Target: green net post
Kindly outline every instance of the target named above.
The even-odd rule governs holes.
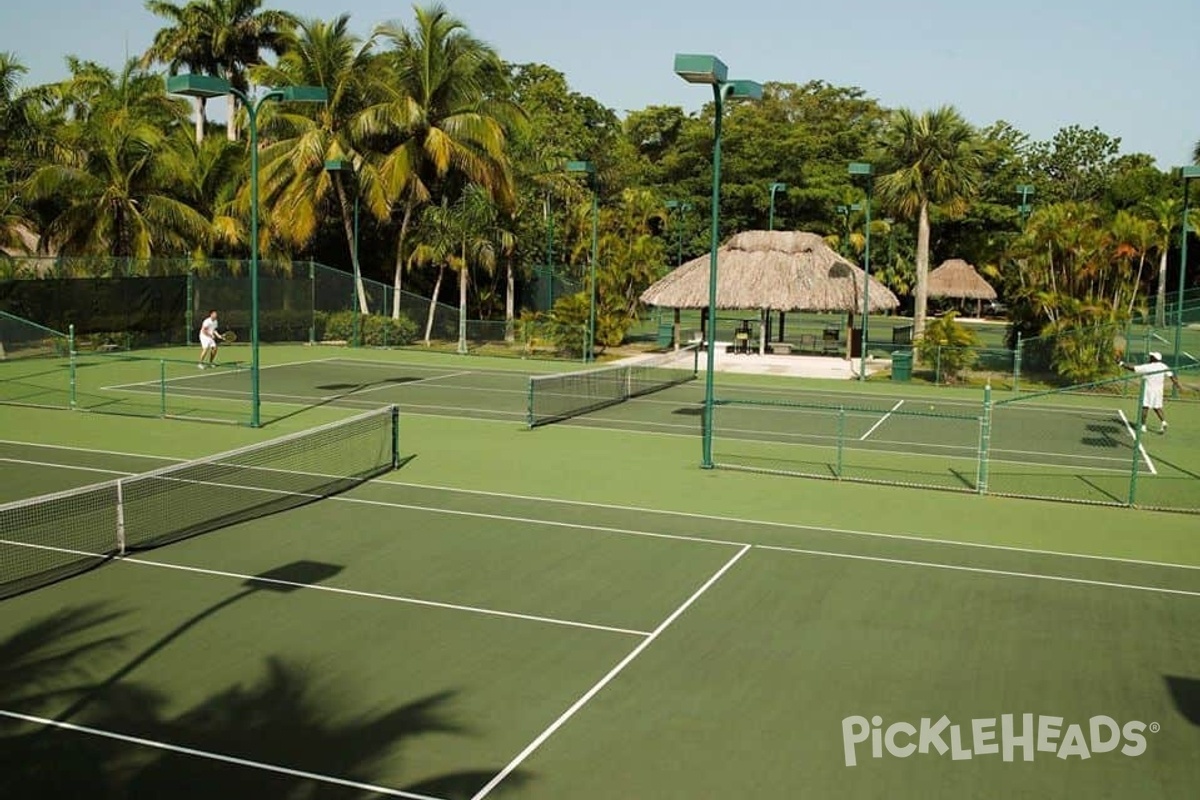
[[[193,306],[194,288],[193,284],[194,278],[194,271],[189,269],[186,278],[186,291],[187,297],[185,307],[185,343],[192,344],[191,338],[194,321],[194,311]]]
[[[527,426],[532,429],[535,423],[535,382],[531,377],[528,382],[527,401]]]
[[[167,413],[166,364],[166,359],[160,359],[160,414],[165,417]]]
[[[74,410],[77,406],[77,364],[74,329],[74,323],[68,325],[69,392],[69,407]]]
[[[836,451],[836,457],[835,476],[840,479],[843,471],[843,456],[845,425],[845,408],[839,405],[838,410],[836,440],[837,444]]]
[[[984,394],[983,411],[980,421],[980,432],[977,471],[976,489],[978,494],[986,494],[988,490],[988,475],[992,411],[992,404],[991,387],[990,382],[985,385]]]
[[[399,417],[399,406],[393,405],[391,409],[392,431],[392,470],[398,469],[400,464],[400,440]]]
[[[1136,503],[1136,496],[1138,479],[1140,468],[1140,458],[1143,454],[1142,441],[1142,429],[1147,421],[1148,414],[1144,412],[1145,404],[1146,381],[1142,379],[1139,394],[1137,421],[1134,427],[1134,442],[1131,466],[1127,506],[1133,507]]]
[[[935,384],[941,385],[941,372],[940,368],[941,362],[941,355],[942,349],[941,345],[936,346],[935,365]]]
[[[1016,335],[1016,342],[1013,359],[1013,384],[1012,388],[1014,392],[1019,391],[1019,386],[1021,373],[1023,346],[1022,334],[1018,331]]]

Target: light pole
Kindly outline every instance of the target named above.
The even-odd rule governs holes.
[[[352,345],[356,347],[360,346],[360,314],[366,311],[359,296],[361,277],[359,259],[359,227],[360,193],[356,182],[355,191],[353,217],[352,267],[353,273],[352,302],[351,307],[354,312],[352,319],[353,330],[352,335]],[[345,172],[357,175],[351,160],[325,160],[325,170],[332,173]]]
[[[1200,178],[1200,166],[1183,166],[1181,170],[1181,179],[1183,183],[1183,202],[1180,249],[1179,283],[1177,292],[1176,315],[1176,324],[1174,348],[1175,354],[1175,368],[1179,366],[1182,344],[1183,313],[1185,294],[1185,283],[1189,229],[1190,210],[1189,205],[1189,183],[1191,179]]]
[[[1015,189],[1021,196],[1021,200],[1018,209],[1021,219],[1022,228],[1024,228],[1032,209],[1031,205],[1028,201],[1029,196],[1034,195],[1034,186],[1026,184],[1018,184]]]
[[[594,361],[595,326],[596,322],[596,267],[598,244],[598,190],[594,164],[589,161],[568,161],[565,169],[569,173],[587,174],[592,196],[592,222],[591,249],[589,273],[589,320],[584,351],[584,362]]]
[[[788,184],[780,182],[773,182],[768,185],[770,198],[769,207],[769,222],[768,231],[773,230],[775,207],[775,194],[779,191],[786,191]]]
[[[259,256],[258,225],[259,201],[257,115],[267,101],[324,103],[328,101],[328,92],[324,87],[306,86],[293,86],[270,89],[255,103],[250,97],[223,78],[204,75],[182,74],[168,77],[167,92],[171,94],[209,98],[233,95],[243,104],[247,111],[250,142],[250,196],[251,303],[251,427],[260,427],[258,263]]]
[[[714,100],[714,139],[712,165],[711,223],[706,375],[702,446],[702,468],[713,469],[712,448],[714,401],[714,379],[717,290],[721,149],[723,106],[725,99],[762,99],[762,87],[759,83],[747,80],[727,80],[727,67],[720,59],[712,55],[676,54],[674,58],[674,72],[687,82],[712,85]]]
[[[865,381],[867,353],[869,310],[870,261],[871,254],[870,245],[872,196],[873,190],[873,168],[870,163],[862,162],[850,162],[847,173],[852,176],[862,176],[866,178],[865,227],[864,264],[864,285],[863,290],[859,381]]]

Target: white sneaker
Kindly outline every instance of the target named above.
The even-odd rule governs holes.
[[[1160,428],[1160,433],[1165,433],[1168,427],[1167,422],[1163,421]]]
[[[199,369],[203,370],[205,367],[206,366],[202,363],[197,364],[198,368]]]
[[[1147,430],[1147,426],[1144,424],[1140,426],[1141,433],[1142,432],[1146,432]]]

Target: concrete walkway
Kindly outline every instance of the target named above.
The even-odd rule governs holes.
[[[739,354],[725,352],[725,348],[718,348],[714,355],[714,371],[747,374],[767,374],[830,379],[851,379],[859,377],[860,358],[849,360],[841,356],[760,354]],[[867,361],[867,375],[891,369],[891,361],[869,357]],[[702,372],[707,369],[707,353],[700,352],[699,367]]]
[[[801,377],[848,380],[858,378],[860,359],[848,360],[842,356],[759,354],[755,352],[748,354],[729,353],[724,344],[718,342],[714,358],[714,373],[766,374]],[[891,360],[868,357],[867,370],[868,375],[891,369]],[[628,364],[663,358],[662,353],[629,357],[613,364]],[[671,362],[669,366],[690,366],[693,356],[690,352],[680,354],[676,362]],[[704,372],[707,368],[707,353],[702,350],[699,354],[699,371]]]

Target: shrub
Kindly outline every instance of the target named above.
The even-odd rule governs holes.
[[[364,346],[380,347],[385,346],[399,346],[411,344],[416,338],[417,326],[411,319],[404,315],[397,319],[382,315],[359,315],[360,335],[360,343]],[[323,341],[337,341],[352,342],[354,335],[355,311],[343,311],[316,315],[316,325],[319,338]]]
[[[941,378],[948,382],[956,381],[961,373],[971,367],[976,361],[977,353],[974,348],[978,346],[979,340],[975,333],[955,320],[956,313],[951,311],[928,323],[924,333],[917,343],[917,349],[921,360],[927,364],[935,366]]]

